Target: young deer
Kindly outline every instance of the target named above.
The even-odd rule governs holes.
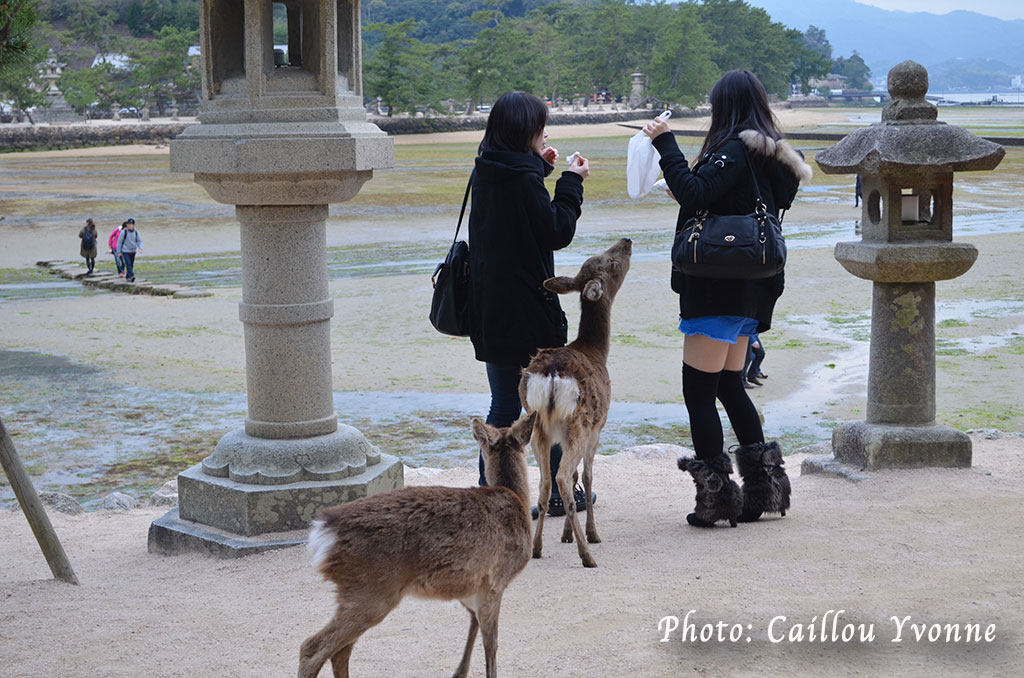
[[[488,487],[460,488],[436,487],[411,487],[376,495],[322,511],[314,521],[308,544],[313,562],[326,579],[336,583],[338,606],[332,621],[302,644],[298,678],[315,678],[326,661],[330,658],[335,678],[349,676],[348,663],[355,641],[366,631],[384,619],[408,593],[423,598],[460,601],[469,611],[471,619],[468,638],[455,678],[467,676],[478,628],[482,630],[487,678],[496,678],[497,623],[504,589],[530,560],[530,508],[525,447],[531,435],[534,417],[530,415],[506,429],[497,429],[474,418],[472,425],[473,434],[483,450]]]
[[[572,498],[580,460],[584,462],[583,483],[587,507],[586,538],[589,543],[600,543],[595,524],[591,493],[593,460],[610,405],[610,381],[606,364],[609,351],[611,306],[630,266],[632,247],[630,239],[622,239],[606,251],[587,260],[576,277],[554,277],[543,282],[545,288],[558,294],[580,291],[581,319],[577,338],[566,347],[541,349],[524,371],[519,394],[528,412],[536,413],[531,448],[541,471],[538,505],[538,519],[533,544],[533,558],[541,558],[544,518],[551,491],[550,446],[561,442],[563,454],[555,480],[566,509],[561,542],[577,541],[579,555],[585,567],[596,567],[596,563],[585,543]]]

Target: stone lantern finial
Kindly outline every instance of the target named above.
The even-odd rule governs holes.
[[[887,87],[892,101],[883,109],[882,121],[898,121],[905,120],[924,121],[937,119],[937,107],[925,99],[929,85],[927,69],[915,62],[908,60],[893,67],[888,74]]]

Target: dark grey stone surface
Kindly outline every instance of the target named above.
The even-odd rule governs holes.
[[[870,470],[933,467],[971,467],[972,445],[970,438],[963,432],[941,424],[910,426],[875,424],[864,422],[848,422],[837,425],[833,432],[833,447],[836,460],[856,468]]]
[[[840,462],[834,457],[830,455],[818,455],[805,458],[801,465],[801,475],[822,475],[837,478],[856,483],[869,479],[869,475],[862,473],[857,469]]]
[[[138,503],[136,499],[124,493],[114,492],[105,497],[102,501],[100,506],[100,510],[119,510],[124,511],[134,509]]]
[[[401,461],[389,455],[381,455],[381,462],[369,467],[361,474],[337,480],[296,482],[282,485],[255,485],[239,483],[227,478],[213,477],[204,473],[199,463],[178,475],[179,510],[182,519],[225,530],[236,535],[253,536],[265,533],[295,530],[307,526],[319,509],[351,501],[403,486],[404,474]]]
[[[370,444],[359,430],[344,424],[335,424],[338,428],[330,434],[297,438],[261,438],[248,434],[245,429],[239,429],[228,433],[219,441],[213,454],[202,460],[201,466],[205,475],[230,479],[240,483],[262,485],[277,485],[292,484],[303,481],[324,481],[339,480],[364,473],[379,461],[381,456],[379,448]]]
[[[952,279],[966,273],[977,259],[978,252],[975,246],[965,243],[885,243],[852,241],[837,243],[835,247],[835,259],[850,273],[860,278],[885,283],[921,283]]]
[[[868,423],[922,425],[934,423],[935,417],[935,283],[874,283],[873,287],[872,324],[869,361],[867,419]]]
[[[304,529],[247,537],[234,534],[180,518],[179,512],[176,507],[150,525],[148,537],[148,552],[161,555],[177,555],[185,553],[197,552],[220,558],[236,558],[274,549],[282,548],[304,544],[308,537],[308,529]]]

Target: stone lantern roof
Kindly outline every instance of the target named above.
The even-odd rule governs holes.
[[[817,154],[816,162],[826,174],[896,175],[994,169],[1004,156],[1005,150],[999,145],[976,136],[961,128],[937,121],[937,108],[925,99],[928,88],[928,74],[924,67],[908,59],[892,68],[888,76],[888,90],[893,100],[883,109],[882,122],[853,132],[834,146]]]

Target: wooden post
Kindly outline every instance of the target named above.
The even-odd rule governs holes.
[[[55,578],[73,584],[80,584],[48,517],[29,476],[25,470],[15,449],[13,442],[0,419],[0,461],[40,547]]]

